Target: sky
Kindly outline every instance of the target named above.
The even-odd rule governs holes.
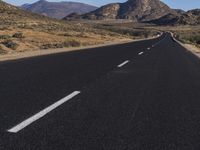
[[[180,9],[187,10],[198,8],[200,8],[200,0],[161,0],[170,6],[172,8],[176,8]],[[128,0],[65,0],[68,1],[72,1],[85,3],[97,6],[99,7],[106,4],[110,3],[119,2],[124,2]],[[10,3],[16,5],[21,5],[25,3],[32,3],[38,1],[36,0],[4,0],[5,2]],[[50,1],[66,1],[64,0],[47,0]]]

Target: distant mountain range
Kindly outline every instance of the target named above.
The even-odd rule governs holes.
[[[149,21],[149,23],[153,23],[159,25],[196,25],[200,24],[200,9],[194,9],[189,11],[176,14],[170,13],[158,19],[153,20]]]
[[[165,25],[186,24],[193,25],[200,24],[200,11],[199,9],[193,10],[186,12],[180,9],[172,9],[168,6],[159,0],[128,0],[127,2],[123,3],[114,3],[103,6],[91,12],[81,15],[74,13],[67,16],[63,19],[83,19],[98,20],[119,19],[127,19],[132,20],[135,22],[139,22],[152,23],[160,25]]]
[[[45,0],[40,0],[35,3],[31,4],[25,4],[20,7],[26,10],[43,15],[54,18],[60,19],[72,13],[83,14],[94,10],[98,8],[97,7],[82,3],[74,2],[49,2]]]
[[[34,23],[39,22],[49,22],[54,20],[48,17],[33,13],[20,9],[17,7],[9,4],[0,0],[0,25],[7,25],[5,24],[12,25],[16,25],[20,24],[25,25],[27,22],[27,24],[31,24],[32,21]]]
[[[200,9],[196,9],[192,10],[186,12],[180,9],[172,9],[168,6],[159,0],[129,0],[124,3],[114,3],[103,6],[99,8],[89,5],[81,3],[71,2],[49,2],[45,0],[41,0],[37,2],[32,4],[25,4],[21,6],[24,10],[19,11],[19,9],[15,12],[24,14],[21,16],[26,16],[27,19],[32,17],[37,18],[41,18],[41,16],[35,14],[29,13],[32,12],[53,18],[68,20],[79,19],[99,20],[122,19],[126,19],[131,20],[135,22],[139,22],[155,24],[160,25],[196,25],[200,24]],[[18,8],[10,5],[9,11],[13,11]],[[10,17],[15,14],[10,13],[8,17],[12,18]],[[2,15],[0,18],[5,18]],[[26,10],[31,12],[24,11]]]

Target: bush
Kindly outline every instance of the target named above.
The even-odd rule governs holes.
[[[63,47],[62,43],[55,43],[57,44],[47,43],[49,44],[45,44],[41,46],[41,49],[45,49],[58,48],[63,48]]]
[[[0,35],[0,39],[8,39],[12,37],[9,35]]]
[[[196,44],[200,44],[200,36],[196,36],[195,39]]]
[[[23,33],[19,32],[20,33],[16,33],[11,37],[18,38],[24,38]]]
[[[67,36],[72,36],[72,35],[68,33],[65,33],[61,36],[66,36],[69,37]]]
[[[77,47],[81,46],[81,43],[75,40],[69,40],[71,41],[67,41],[63,43],[64,45],[64,47]]]
[[[59,48],[70,47],[77,47],[81,46],[81,43],[77,41],[73,40],[69,41],[68,41],[61,43],[52,43],[44,44],[39,48],[44,49]]]
[[[17,49],[19,45],[16,43],[10,40],[7,40],[1,43],[3,44],[7,47],[11,49],[16,50]]]

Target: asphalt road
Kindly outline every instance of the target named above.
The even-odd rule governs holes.
[[[195,56],[182,47],[171,38],[170,34],[165,33],[159,38],[150,40],[105,47],[38,57],[5,62],[0,64],[0,149],[5,150],[180,150],[196,150],[200,149],[200,75],[200,60]]]

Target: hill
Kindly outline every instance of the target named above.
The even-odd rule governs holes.
[[[128,0],[127,2],[123,3],[115,3],[106,5],[96,10],[86,14],[82,15],[82,18],[85,19],[99,20],[114,19],[128,19],[133,20],[136,22],[140,22],[147,21],[160,18],[161,17],[169,13],[176,13],[176,11],[171,9],[165,4],[159,0]]]
[[[152,20],[147,23],[153,23],[159,25],[196,25],[200,24],[200,9],[196,9],[192,10],[189,11],[185,12],[184,12],[177,14],[170,14],[170,13],[160,18],[153,20]]]
[[[126,37],[121,35],[100,29],[93,28],[92,26],[83,23],[77,22],[67,22],[61,21],[37,14],[26,11],[19,8],[6,3],[0,0],[0,54],[5,53],[16,53],[26,51],[31,51],[35,50],[55,48],[72,47],[77,47],[89,45],[93,45],[103,43],[107,41],[113,41],[125,38]]]
[[[183,14],[180,18],[178,22],[179,24],[194,25],[200,24],[200,9],[193,9],[195,10],[191,10]]]
[[[158,25],[195,25],[200,24],[200,9],[191,10],[186,12],[180,9],[172,9],[168,6],[159,0],[128,0],[127,2],[123,3],[114,3],[103,6],[101,8],[97,9],[94,11],[81,15],[80,15],[73,13],[63,18],[65,20],[79,19],[100,20],[111,20],[122,19],[131,20],[134,22],[150,23]]]
[[[20,7],[22,8],[29,11],[43,15],[54,18],[60,19],[72,13],[76,13],[81,14],[89,12],[94,10],[98,8],[97,7],[81,3],[75,2],[49,2],[45,0],[40,0],[35,3],[31,4],[25,4]]]
[[[174,11],[175,11],[179,14],[184,14],[186,12],[184,10],[180,9],[174,9]]]

